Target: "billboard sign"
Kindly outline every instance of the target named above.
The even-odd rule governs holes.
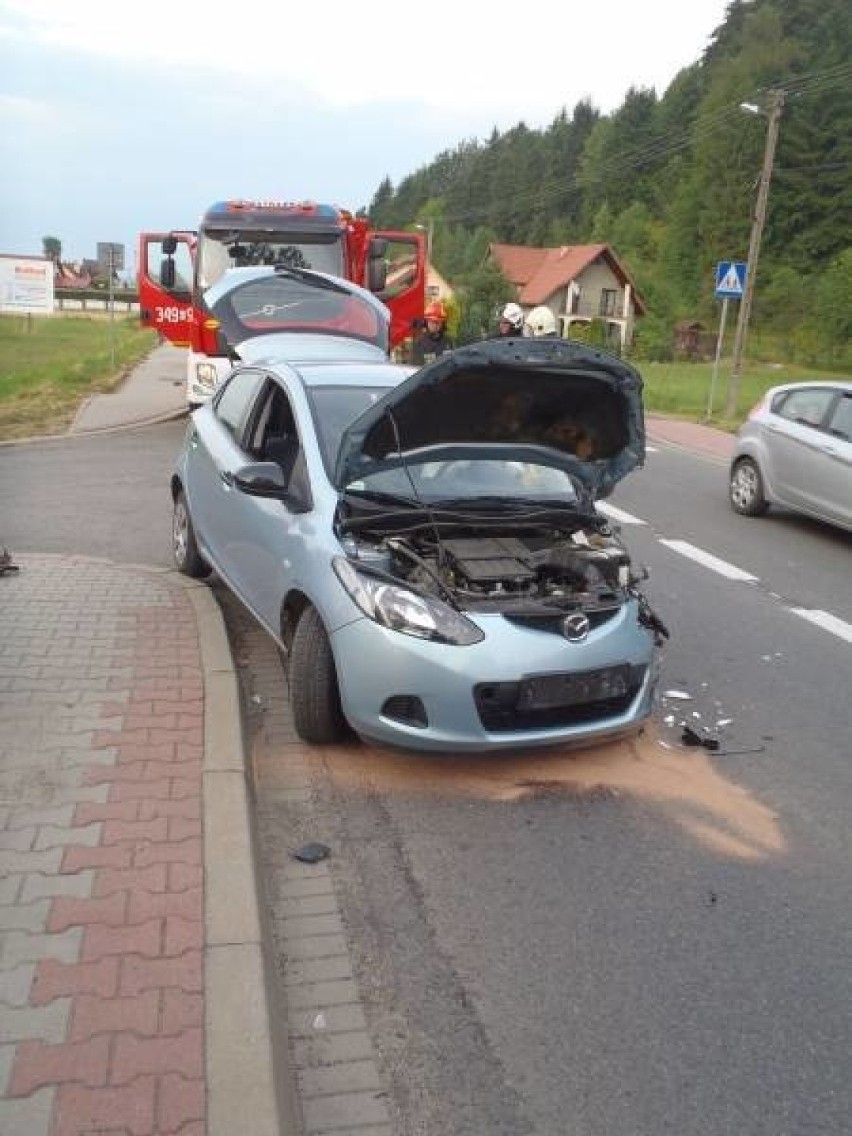
[[[10,254],[0,254],[0,313],[53,314],[55,298],[54,287],[54,265],[52,260],[39,256],[21,256]]]

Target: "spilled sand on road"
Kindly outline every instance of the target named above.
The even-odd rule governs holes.
[[[701,844],[723,855],[750,860],[764,859],[785,849],[777,815],[740,786],[725,778],[703,750],[674,748],[662,744],[652,727],[637,736],[586,749],[562,749],[482,756],[416,754],[366,745],[327,748],[315,754],[339,789],[397,795],[463,796],[498,802],[512,802],[542,795],[564,795],[592,803],[627,795],[654,804]]]

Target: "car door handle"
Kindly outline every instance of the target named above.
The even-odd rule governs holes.
[[[228,470],[222,470],[220,473],[220,478],[225,488],[230,489],[234,487],[234,475]]]

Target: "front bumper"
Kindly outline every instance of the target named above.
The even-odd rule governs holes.
[[[364,617],[338,630],[331,637],[344,713],[358,734],[381,743],[429,751],[483,752],[582,743],[632,732],[651,714],[657,671],[652,635],[639,624],[637,604],[631,599],[620,612],[581,643],[572,643],[553,633],[515,626],[496,614],[473,618],[485,633],[484,641],[464,648],[425,641],[387,629]],[[539,675],[584,673],[621,664],[631,667],[638,681],[624,698],[605,700],[577,712],[513,713],[505,697],[521,680]],[[406,706],[405,700],[418,699],[425,713],[426,725],[405,721],[386,713],[389,698],[392,706]],[[497,715],[483,705],[483,685],[499,692],[504,703]]]

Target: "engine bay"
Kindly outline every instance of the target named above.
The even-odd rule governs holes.
[[[634,575],[629,554],[623,544],[611,533],[579,530],[567,535],[561,532],[512,534],[505,532],[442,537],[426,526],[412,534],[385,536],[374,541],[357,540],[347,549],[354,559],[417,590],[447,599],[460,608],[529,614],[603,607],[617,609],[627,598],[629,590],[639,580]]]

